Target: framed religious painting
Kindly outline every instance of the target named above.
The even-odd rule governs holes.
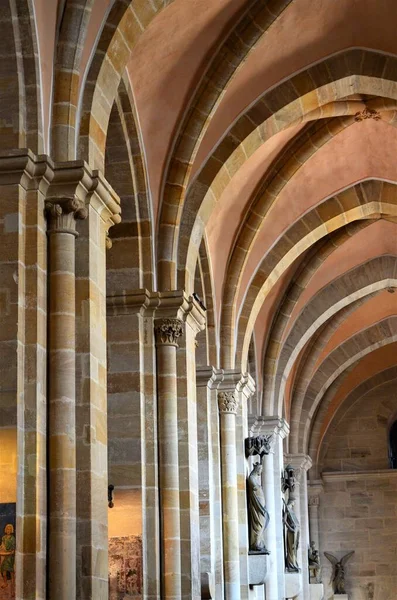
[[[0,503],[0,591],[0,600],[15,600],[15,559],[16,539],[15,535],[16,519],[16,503]]]

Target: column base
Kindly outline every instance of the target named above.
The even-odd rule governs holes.
[[[310,600],[323,600],[324,596],[324,585],[321,583],[313,583],[309,585],[310,595]]]
[[[248,555],[249,575],[249,586],[256,586],[263,585],[266,581],[268,570],[268,558],[267,560],[268,553],[251,553]]]
[[[291,573],[285,572],[285,596],[287,600],[293,600],[299,597],[302,591],[302,577],[300,573]]]

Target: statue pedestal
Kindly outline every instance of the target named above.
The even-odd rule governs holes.
[[[298,597],[302,590],[302,577],[299,572],[293,573],[285,572],[285,595],[287,600],[293,600]]]
[[[348,594],[334,594],[331,598],[331,600],[349,600],[349,598]]]
[[[257,586],[262,585],[266,582],[268,567],[267,565],[268,561],[268,554],[260,553],[251,553],[248,555],[249,577],[249,586]]]
[[[312,583],[309,585],[310,595],[310,600],[323,600],[324,596],[324,587],[322,583]]]

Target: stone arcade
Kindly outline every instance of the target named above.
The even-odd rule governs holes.
[[[397,596],[397,293],[397,3],[393,0],[0,0],[0,600],[286,600],[340,600],[395,600]]]

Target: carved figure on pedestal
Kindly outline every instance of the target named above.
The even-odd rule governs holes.
[[[292,572],[299,572],[299,568],[297,554],[299,546],[300,532],[300,525],[294,510],[295,500],[294,496],[290,496],[287,503],[284,502],[283,516],[284,528],[285,554],[285,566],[287,571]]]
[[[295,501],[295,487],[296,481],[294,468],[288,464],[282,476],[282,491],[288,495],[288,501],[284,500],[283,511],[284,539],[285,565],[285,569],[289,572],[299,572],[299,568],[297,555],[299,546],[300,534],[300,524],[294,509]]]
[[[352,551],[339,560],[334,556],[327,552],[323,552],[327,558],[331,563],[333,565],[333,569],[331,579],[333,590],[335,594],[346,594],[345,585],[345,565],[349,559],[354,553],[354,551]]]
[[[257,552],[261,552],[265,554],[269,553],[266,548],[264,539],[265,531],[269,523],[270,517],[265,505],[265,501],[261,478],[262,472],[262,463],[256,463],[253,468],[247,480],[247,490],[250,532],[249,539],[249,543],[250,551]]]
[[[311,541],[308,551],[309,578],[310,583],[321,583],[321,566],[319,553],[315,545],[315,541]]]

